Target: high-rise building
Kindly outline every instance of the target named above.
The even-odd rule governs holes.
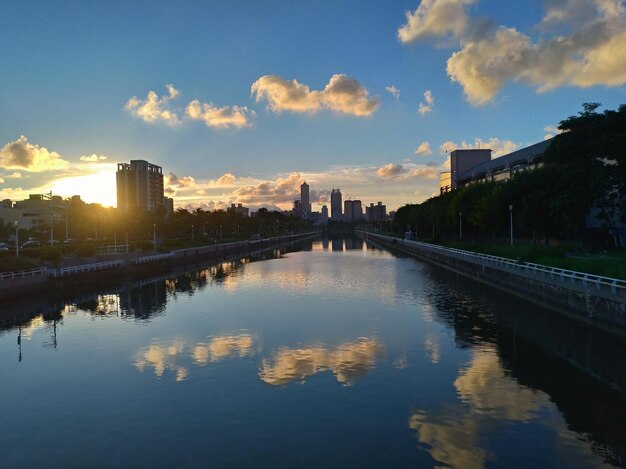
[[[117,208],[127,211],[134,209],[149,211],[153,212],[162,207],[164,203],[164,190],[162,168],[143,160],[131,160],[130,164],[126,163],[118,163],[118,169],[116,174],[117,190]]]
[[[366,219],[370,222],[382,222],[386,221],[387,216],[386,211],[386,206],[381,203],[383,202],[378,202],[375,206],[372,202],[369,207],[366,207]]]
[[[349,222],[355,222],[363,218],[361,200],[346,200],[344,203],[344,213],[343,217],[344,221]]]
[[[302,218],[309,218],[311,211],[310,196],[309,189],[309,185],[305,181],[300,187],[301,190],[300,205],[301,214]]]
[[[342,195],[340,189],[332,189],[331,194],[331,219],[334,221],[342,221]]]
[[[329,214],[327,205],[323,205],[321,209],[321,212],[320,223],[325,225],[326,224],[328,223]]]

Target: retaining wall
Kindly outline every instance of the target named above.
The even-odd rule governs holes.
[[[626,335],[626,281],[561,269],[548,267],[536,264],[519,262],[508,259],[408,240],[403,240],[374,233],[357,232],[362,237],[435,264],[452,271],[498,288],[599,327]]]

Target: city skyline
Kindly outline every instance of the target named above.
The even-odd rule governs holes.
[[[616,53],[626,38],[624,1],[578,0],[527,1],[505,6],[494,0],[427,0],[384,4],[379,2],[294,4],[287,2],[186,2],[173,8],[164,2],[100,5],[75,2],[6,2],[2,9],[7,23],[0,33],[5,68],[0,75],[0,198],[26,199],[30,193],[79,194],[86,201],[114,205],[116,163],[144,159],[163,168],[167,196],[175,197],[176,205],[226,209],[231,203],[289,209],[305,180],[311,187],[310,200],[315,211],[330,203],[330,189],[341,186],[344,199],[361,199],[365,206],[383,199],[389,208],[420,202],[438,192],[438,173],[445,169],[447,150],[471,147],[491,148],[496,157],[541,141],[548,135],[555,135],[557,122],[580,111],[582,102],[600,101],[604,108],[616,108],[625,99],[626,57]],[[33,34],[52,28],[56,34]]]

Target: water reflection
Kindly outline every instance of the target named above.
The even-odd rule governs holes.
[[[151,369],[156,377],[160,380],[168,371],[174,375],[176,381],[182,381],[189,376],[189,366],[192,362],[198,366],[205,366],[229,358],[242,358],[256,354],[252,335],[245,333],[237,335],[228,335],[212,337],[207,343],[202,342],[190,345],[187,340],[179,338],[167,341],[159,341],[139,350],[136,355],[134,363],[135,368],[142,372],[147,369]]]
[[[275,386],[285,385],[293,381],[304,382],[306,378],[320,372],[330,370],[341,385],[350,385],[356,379],[373,368],[377,359],[384,354],[384,348],[377,339],[361,338],[356,341],[343,343],[334,348],[330,348],[320,345],[293,349],[283,348],[276,352],[272,360],[263,359],[259,375],[262,381]]]

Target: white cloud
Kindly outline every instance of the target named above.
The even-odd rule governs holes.
[[[22,135],[16,141],[5,144],[0,151],[0,166],[4,169],[18,169],[33,172],[53,171],[65,169],[69,167],[69,162],[65,161],[58,152],[51,152],[46,148],[35,144],[29,143],[27,138]]]
[[[461,37],[469,29],[470,21],[465,11],[465,7],[475,2],[475,0],[423,0],[414,12],[406,12],[407,24],[399,28],[397,33],[399,40],[403,43],[407,43],[416,42],[428,38],[450,37],[455,38]]]
[[[153,123],[161,121],[168,125],[172,126],[180,124],[180,120],[176,112],[169,109],[169,102],[180,95],[180,91],[176,89],[172,84],[167,84],[168,95],[159,98],[155,91],[149,91],[145,100],[141,100],[134,96],[128,100],[124,108],[133,115],[142,119],[144,122]]]
[[[239,128],[252,126],[251,120],[255,117],[255,112],[250,110],[245,106],[231,106],[217,107],[211,103],[202,103],[195,99],[187,105],[186,114],[190,119],[203,121],[209,127],[225,128],[232,127]]]
[[[407,170],[400,164],[388,163],[386,166],[380,167],[377,171],[377,175],[384,178],[395,178],[402,174],[406,173]]]
[[[398,100],[400,96],[400,89],[399,89],[393,85],[389,86],[386,86],[385,89],[387,91],[391,94]]]
[[[235,175],[231,173],[226,173],[216,180],[217,185],[222,186],[231,186],[235,183],[236,179]]]
[[[496,28],[480,20],[466,16],[465,7],[474,2],[470,0],[424,0],[414,13],[407,13],[407,24],[398,31],[399,39],[404,43],[429,38],[445,37],[456,39],[460,48],[450,56],[447,62],[447,73],[452,80],[460,84],[469,103],[476,106],[482,106],[492,101],[507,83],[514,81],[529,85],[541,93],[565,86],[584,88],[601,85],[608,86],[620,86],[626,83],[626,48],[621,45],[626,43],[626,10],[623,0],[545,0],[546,11],[542,21],[531,30],[542,33],[537,41],[517,29],[503,26]]]
[[[275,75],[268,75],[260,77],[251,87],[251,91],[257,102],[266,101],[269,109],[278,113],[285,111],[304,113],[313,113],[326,109],[336,112],[358,116],[371,116],[377,109],[379,105],[379,99],[369,97],[369,92],[357,81],[342,74],[334,74],[322,91],[311,91],[308,86],[300,83],[296,80],[287,80]]]
[[[498,138],[492,137],[485,141],[480,138],[476,138],[473,144],[467,143],[465,140],[460,143],[455,143],[451,141],[446,141],[440,145],[439,150],[442,155],[457,149],[492,149],[492,157],[502,156],[510,153],[518,149],[521,146],[509,140],[502,140]]]
[[[27,177],[28,177],[19,172],[14,172],[10,174],[5,176],[6,178],[13,179],[21,179]]]
[[[107,158],[109,157],[100,155],[92,154],[93,155],[88,155],[82,156],[79,158],[81,161],[90,162],[98,162],[103,161],[109,159]]]
[[[434,107],[434,97],[431,90],[425,90],[424,95],[425,103],[419,103],[419,105],[418,112],[423,115],[428,113],[432,111]]]
[[[4,183],[5,181],[5,179],[1,177],[0,178],[0,183]]]
[[[431,149],[430,144],[428,141],[423,141],[415,150],[414,152],[416,155],[427,156],[431,155],[433,153]]]
[[[237,203],[248,204],[252,203],[257,204],[287,204],[300,197],[300,185],[305,181],[297,172],[286,177],[280,177],[273,181],[265,181],[257,184],[240,187],[234,190],[231,195],[234,202]]]

